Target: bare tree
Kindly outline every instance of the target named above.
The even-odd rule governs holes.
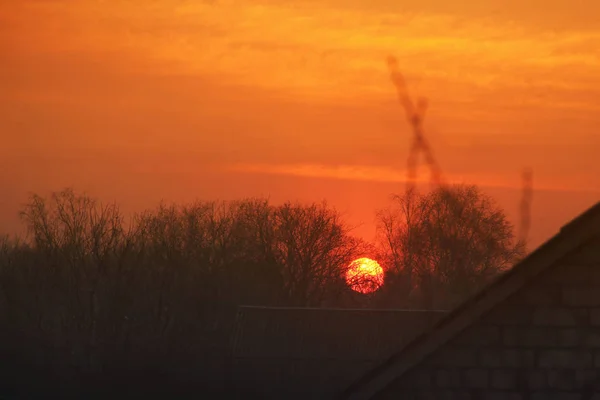
[[[355,254],[357,242],[349,234],[349,228],[344,225],[339,214],[336,210],[327,207],[326,203],[307,205],[286,203],[276,209],[276,238],[275,255],[282,268],[284,290],[289,302],[296,306],[319,306],[327,295],[331,296],[333,290],[343,284],[344,274],[348,265]]]
[[[439,305],[450,306],[472,293],[498,274],[513,265],[522,254],[522,244],[515,241],[512,226],[501,209],[475,186],[452,186],[439,188],[422,196],[412,193],[396,198],[395,206],[379,213],[379,227],[383,245],[392,261],[397,275],[403,278],[404,285],[397,288],[405,292],[409,290],[419,292],[426,307],[433,308]],[[406,287],[407,281],[411,287]]]
[[[8,309],[2,316],[17,336],[26,331],[34,344],[28,351],[32,356],[43,347],[44,352],[52,353],[61,349],[69,349],[61,356],[56,368],[74,365],[83,370],[97,369],[99,365],[97,357],[100,345],[100,332],[106,328],[101,322],[108,308],[104,291],[113,283],[115,261],[126,237],[121,214],[115,204],[102,205],[86,195],[79,195],[70,190],[54,193],[48,199],[33,194],[20,213],[27,226],[29,235],[27,242],[17,243],[10,249],[11,257],[3,257],[2,275],[3,287]]]
[[[67,190],[46,197],[32,195],[20,213],[29,230],[26,242],[0,241],[0,324],[8,328],[1,331],[0,358],[8,352],[27,365],[36,365],[46,378],[51,370],[59,384],[93,390],[86,377],[103,380],[118,379],[135,382],[135,374],[161,373],[179,371],[186,365],[195,376],[205,376],[204,385],[222,376],[219,364],[226,354],[229,332],[238,304],[315,306],[339,303],[338,295],[351,293],[345,279],[345,272],[352,259],[374,254],[367,244],[351,236],[340,215],[325,204],[272,206],[266,199],[250,199],[228,202],[199,202],[183,205],[162,205],[135,215],[128,224],[115,204],[103,204],[86,195]],[[150,388],[147,378],[139,387]]]
[[[418,269],[416,256],[421,243],[419,239],[418,229],[428,203],[420,196],[414,187],[408,189],[403,196],[396,195],[392,196],[393,205],[377,212],[377,225],[378,239],[382,252],[381,258],[388,267],[386,274],[386,283],[382,295],[382,301],[389,306],[406,307],[411,306],[410,299],[412,291],[418,281],[417,277]],[[393,293],[388,292],[393,289]]]

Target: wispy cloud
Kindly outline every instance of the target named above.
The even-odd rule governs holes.
[[[584,91],[600,85],[597,72],[600,67],[600,53],[594,46],[600,39],[600,30],[563,30],[559,32],[485,18],[472,18],[446,13],[419,13],[372,7],[343,7],[333,2],[261,2],[234,0],[210,2],[156,0],[141,9],[137,3],[121,0],[112,1],[110,7],[95,1],[55,1],[48,3],[29,0],[13,18],[28,22],[28,36],[17,40],[15,45],[42,47],[46,50],[123,51],[139,53],[153,59],[172,62],[180,72],[219,75],[223,81],[269,88],[285,89],[294,94],[333,99],[379,97],[390,92],[382,59],[391,51],[399,57],[403,69],[421,91],[434,94],[441,102],[448,98],[481,96],[480,92],[492,89],[500,91],[542,88],[560,93],[565,90]]]
[[[393,165],[408,154],[408,140],[397,135],[408,133],[383,61],[390,51],[398,57],[413,94],[426,94],[434,104],[426,119],[427,134],[444,170],[476,170],[482,174],[465,180],[513,185],[519,181],[493,175],[506,168],[507,159],[516,165],[531,163],[536,171],[559,172],[557,180],[570,183],[573,170],[589,178],[597,175],[598,167],[593,161],[600,92],[599,28],[577,29],[577,23],[559,31],[502,18],[456,12],[434,0],[426,0],[420,13],[390,0],[375,0],[372,6],[353,0],[347,6],[340,0],[281,0],[153,1],[141,8],[137,2],[114,0],[109,3],[90,0],[13,1],[0,10],[0,43],[6,51],[0,52],[0,74],[6,77],[0,103],[26,105],[4,113],[13,119],[16,133],[24,124],[14,116],[18,110],[27,117],[33,144],[44,148],[51,142],[113,147],[117,143],[155,142],[154,149],[199,147],[214,159],[296,163],[262,168],[303,176],[328,176],[333,178],[401,182],[405,172],[378,167],[352,166],[357,159],[359,164],[377,163]],[[32,119],[43,117],[35,128]],[[199,81],[211,83],[210,90]],[[513,4],[515,16],[520,8]]]
[[[235,164],[225,167],[226,170],[244,173],[254,173],[280,175],[286,175],[300,177],[330,179],[388,183],[406,183],[406,170],[383,166],[363,165],[335,165],[313,164],[267,164],[253,163],[251,164]],[[497,175],[470,173],[468,174],[449,174],[444,176],[445,183],[454,184],[475,184],[480,186],[516,189],[521,189],[520,176],[510,177],[503,175]],[[542,181],[535,184],[536,190],[544,190],[577,191],[581,190],[581,185],[556,185],[555,183]],[[424,184],[428,183],[430,179],[429,172],[425,169],[421,169],[417,175],[417,182]],[[600,186],[588,187],[589,191],[600,191]]]

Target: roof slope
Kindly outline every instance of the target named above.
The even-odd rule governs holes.
[[[438,321],[446,313],[442,311],[418,311],[396,310],[263,307],[241,306],[238,310],[237,318],[232,336],[232,368],[230,377],[235,385],[254,391],[260,398],[326,398],[338,393],[354,380],[382,361],[390,354]]]
[[[340,399],[370,399],[437,349],[457,335],[495,306],[500,303],[569,253],[600,234],[600,202],[561,228],[560,232],[492,283],[451,312],[384,362],[350,385],[341,395]]]

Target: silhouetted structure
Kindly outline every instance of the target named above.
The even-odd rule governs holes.
[[[337,393],[352,381],[383,360],[387,355],[431,326],[445,313],[440,311],[376,310],[364,309],[286,308],[258,307],[243,307],[239,308],[233,334],[229,386],[234,387],[243,395],[255,398],[294,399],[311,399],[328,398]]]
[[[533,171],[529,168],[523,170],[522,179],[522,196],[520,204],[520,213],[519,240],[526,244],[529,233],[531,221],[531,204],[533,196]]]
[[[600,220],[600,202],[563,228],[558,234],[490,285],[441,320],[433,329],[417,338],[347,388],[341,398],[350,399],[483,398],[513,399],[550,398],[591,399],[600,396],[600,354],[596,351],[600,343]]]
[[[399,100],[405,112],[407,120],[411,127],[414,135],[407,159],[407,172],[406,193],[412,192],[416,188],[417,158],[421,152],[431,172],[431,186],[435,188],[445,184],[442,178],[442,171],[434,155],[430,144],[424,134],[423,123],[428,104],[427,98],[419,98],[415,104],[411,98],[403,75],[400,71],[397,59],[390,55],[387,60],[391,80],[396,88]],[[529,167],[523,170],[523,191],[519,209],[520,215],[519,239],[524,245],[528,237],[531,221],[531,204],[533,192],[533,172]]]
[[[431,181],[434,186],[442,185],[441,170],[436,160],[433,155],[432,149],[424,135],[423,125],[423,121],[427,107],[427,99],[423,98],[419,98],[415,106],[408,92],[404,78],[399,69],[397,60],[394,56],[389,56],[387,61],[391,79],[396,88],[399,100],[405,111],[407,119],[413,131],[414,137],[407,160],[407,184],[406,188],[407,192],[416,186],[416,163],[419,153],[423,153],[425,160],[429,167],[431,172]]]

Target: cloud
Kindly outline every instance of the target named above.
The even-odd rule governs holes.
[[[57,0],[50,2],[23,0],[0,10],[0,41],[7,51],[0,52],[0,71],[3,77],[0,104],[17,143],[29,135],[35,147],[56,149],[58,144],[107,148],[126,146],[133,151],[199,148],[210,160],[262,162],[272,165],[343,165],[360,164],[403,165],[410,136],[387,74],[385,58],[390,51],[399,58],[412,94],[429,96],[432,106],[426,118],[427,133],[444,169],[473,169],[492,175],[507,168],[506,158],[518,165],[535,160],[538,170],[553,171],[555,158],[566,165],[560,179],[568,182],[573,169],[568,158],[577,157],[578,165],[593,161],[592,150],[598,124],[598,97],[600,93],[599,56],[594,44],[600,40],[599,30],[567,28],[556,32],[538,25],[453,11],[431,1],[420,12],[385,0],[371,6],[354,1],[347,8],[338,0],[286,2],[279,0],[257,2],[230,0],[212,2],[154,0],[145,7],[130,1]],[[376,180],[402,179],[403,172],[327,170],[317,169],[288,172],[370,177]],[[592,177],[599,168],[592,166],[577,173]],[[565,149],[570,141],[589,144]],[[562,146],[548,151],[548,141]],[[470,147],[458,155],[457,144]]]
[[[385,166],[363,165],[358,164],[346,165],[302,164],[257,164],[233,164],[223,168],[228,171],[241,173],[282,175],[311,178],[343,180],[390,183],[406,183],[406,171]],[[504,174],[489,174],[467,173],[465,174],[450,174],[443,177],[446,183],[453,184],[474,184],[485,187],[520,189],[521,185],[519,178],[508,177]],[[559,185],[551,181],[535,181],[535,190],[574,191],[582,190],[580,185]],[[417,183],[424,184],[431,182],[429,173],[425,168],[421,168],[417,175]],[[600,192],[600,186],[587,188],[591,191]]]
[[[344,7],[334,2],[303,2],[292,5],[286,2],[221,1],[211,4],[203,2],[158,0],[143,8],[125,0],[114,0],[109,7],[93,1],[74,2],[65,0],[47,4],[27,2],[23,12],[14,14],[23,26],[30,26],[24,38],[16,41],[20,46],[36,46],[45,50],[64,51],[77,49],[82,52],[127,51],[173,64],[178,72],[220,76],[224,82],[287,90],[291,94],[338,100],[347,97],[375,98],[390,93],[383,60],[390,51],[396,54],[411,82],[422,82],[416,89],[437,96],[441,101],[455,95],[456,90],[477,95],[477,91],[486,91],[507,88],[521,91],[524,87],[560,91],[566,88],[584,91],[600,66],[600,54],[593,50],[600,37],[600,31],[564,30],[557,32],[498,19],[479,17],[470,18],[454,13],[399,11],[389,7]]]

